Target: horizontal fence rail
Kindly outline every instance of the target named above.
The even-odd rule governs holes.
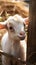
[[[19,65],[20,62],[20,65],[36,65],[33,60],[33,59],[32,57],[31,62],[29,60],[25,61],[22,61],[21,59],[14,56],[6,53],[1,50],[0,51],[0,56],[3,55],[7,57],[11,57],[10,58],[17,61],[18,63],[18,65]],[[31,58],[31,56],[29,57]],[[32,54],[31,53],[31,55],[32,55]],[[32,62],[33,61],[33,64]]]
[[[18,62],[22,64],[20,65],[23,65],[27,63],[26,61],[22,61],[21,59],[14,56],[6,53],[1,50],[0,51],[0,55],[5,55],[3,56],[9,57],[15,59],[17,60],[15,61],[20,61]]]

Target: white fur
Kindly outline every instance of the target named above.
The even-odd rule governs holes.
[[[1,46],[2,44],[2,50],[7,53],[11,55],[11,54],[14,55],[14,56],[19,58],[20,56],[21,60],[26,61],[26,51],[27,47],[25,39],[24,40],[20,40],[17,35],[22,31],[24,31],[25,33],[23,22],[20,22],[24,20],[23,19],[22,17],[18,15],[14,15],[13,17],[11,16],[6,20],[8,21],[7,24],[8,29],[7,33],[5,33],[2,39]],[[10,59],[2,55],[2,64],[5,65],[10,65]],[[15,31],[15,32],[10,31],[9,28],[10,26],[14,26],[13,27]],[[10,24],[9,25],[9,23],[10,23]]]

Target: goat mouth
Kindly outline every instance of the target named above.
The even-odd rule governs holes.
[[[25,39],[25,35],[19,35],[17,36],[21,39],[19,40],[24,40]]]

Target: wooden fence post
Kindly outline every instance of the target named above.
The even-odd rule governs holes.
[[[28,49],[27,49],[27,59],[30,59],[30,61],[29,62],[33,63],[36,62],[34,61],[36,59],[36,55],[33,55],[34,53],[36,53],[36,0],[30,0],[30,6],[29,6],[29,21],[30,22],[28,27],[28,39],[27,39],[27,47]],[[33,58],[33,57],[35,57]],[[34,58],[35,58],[35,59]]]

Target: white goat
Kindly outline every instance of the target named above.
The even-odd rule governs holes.
[[[21,60],[26,61],[26,51],[27,47],[25,39],[26,34],[25,33],[24,26],[23,21],[24,23],[24,19],[19,15],[17,14],[13,16],[11,16],[3,23],[2,24],[6,26],[4,27],[8,30],[7,31],[4,35],[1,41],[2,50],[6,53],[10,54],[11,56],[11,54],[16,57],[19,58],[21,58]],[[6,57],[3,55],[2,56],[2,65],[10,65],[10,59]]]

